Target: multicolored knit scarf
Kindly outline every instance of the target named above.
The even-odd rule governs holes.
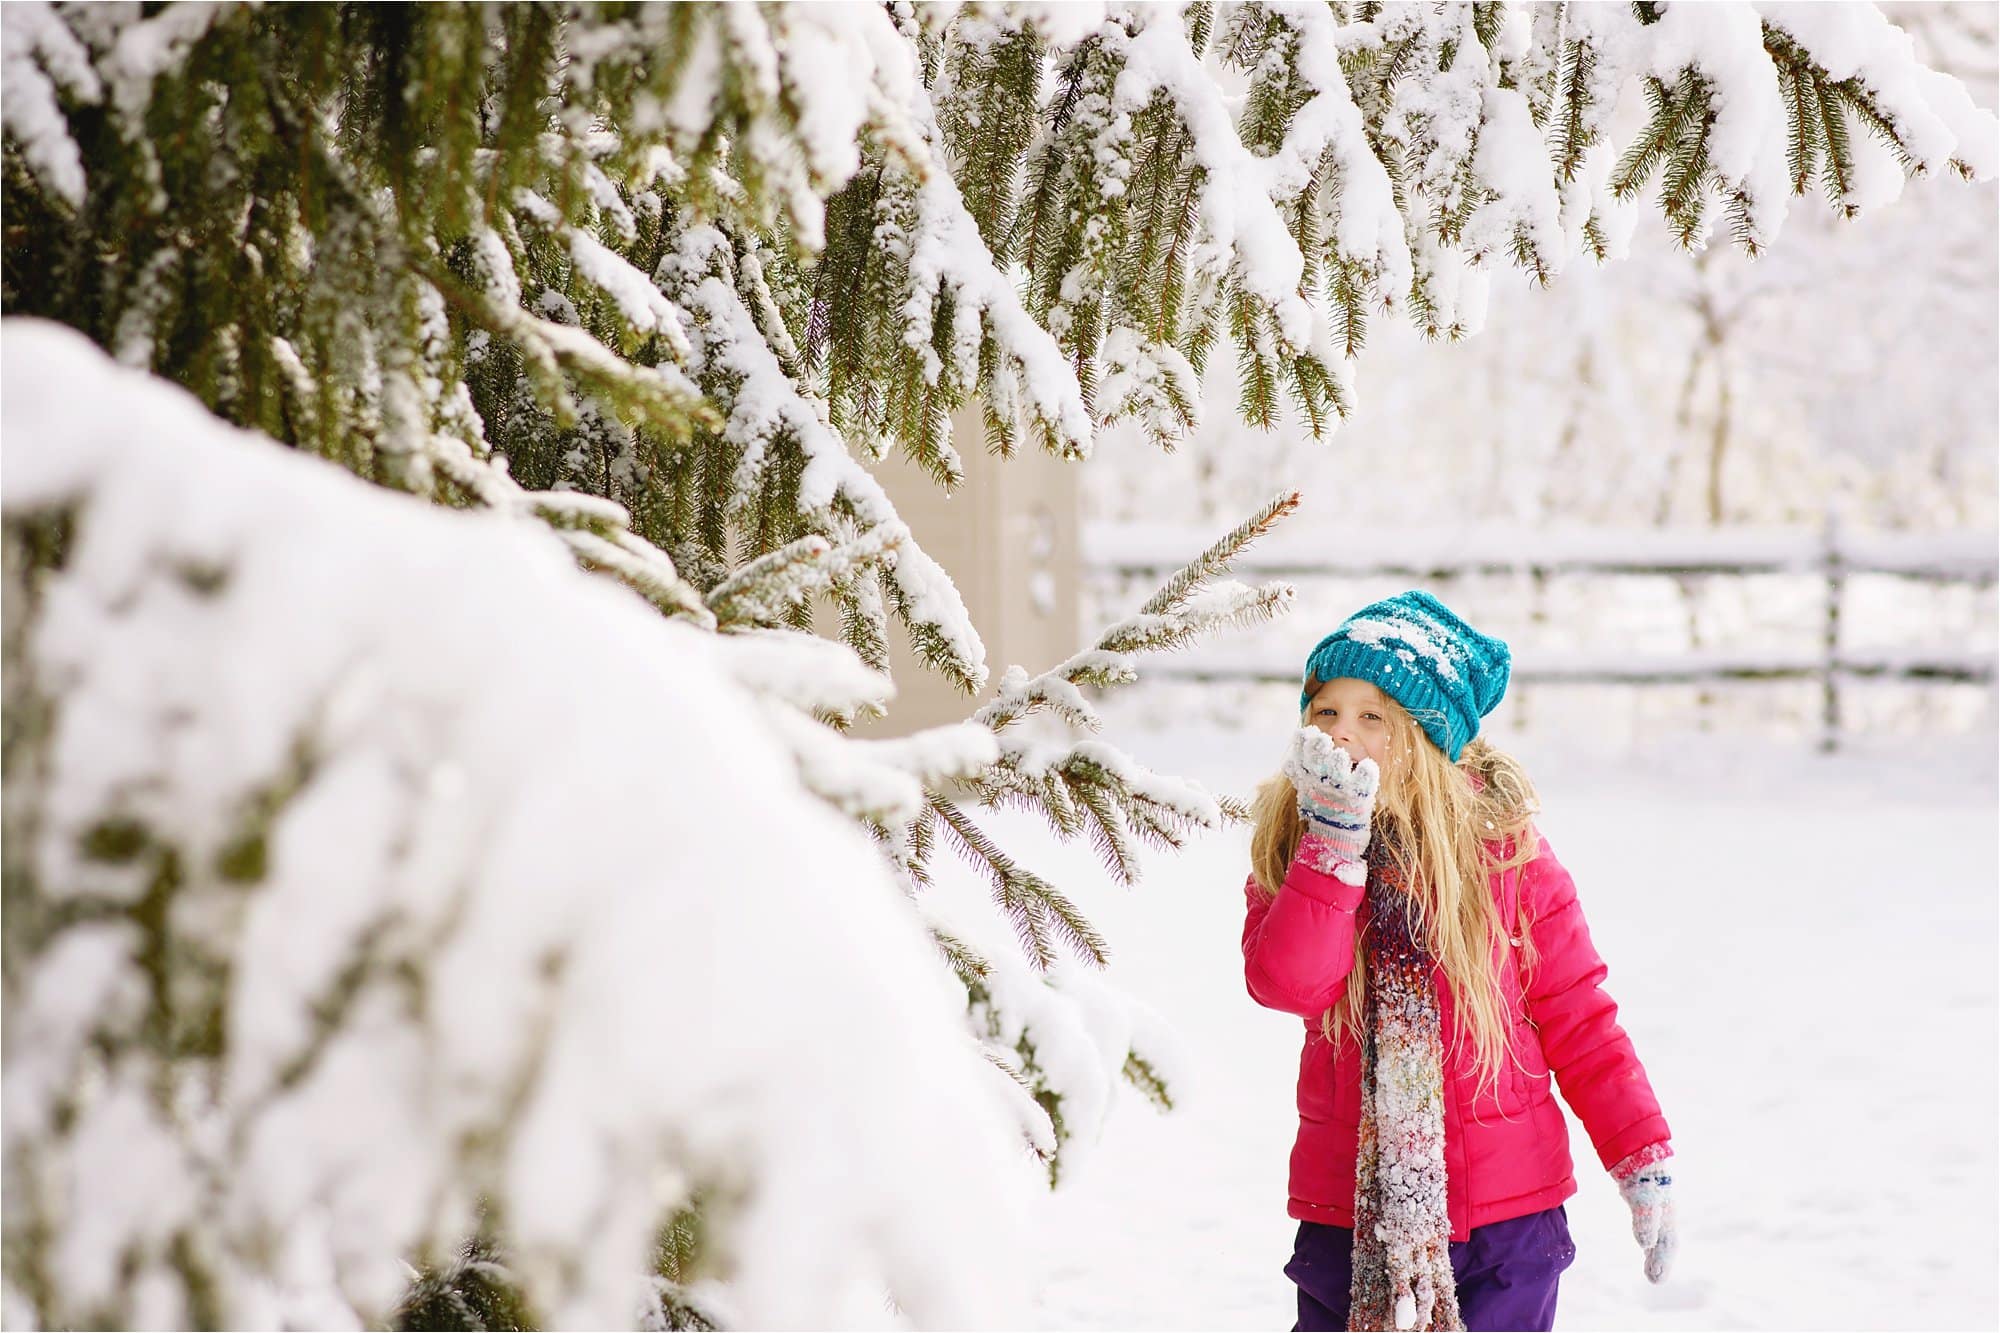
[[[1365,943],[1368,984],[1363,1038],[1361,1097],[1349,1329],[1360,1330],[1463,1330],[1449,1253],[1450,1225],[1447,1211],[1441,1022],[1432,973],[1433,964],[1415,920],[1411,896],[1379,829],[1368,854],[1367,899],[1370,917]]]

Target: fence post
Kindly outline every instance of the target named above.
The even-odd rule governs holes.
[[[1836,512],[1830,507],[1824,517],[1822,559],[1825,582],[1823,637],[1823,658],[1821,666],[1822,716],[1821,752],[1831,753],[1839,747],[1842,725],[1838,662],[1840,643],[1841,602],[1844,585],[1844,563],[1840,543],[1840,526]]]

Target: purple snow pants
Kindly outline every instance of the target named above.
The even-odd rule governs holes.
[[[1564,1208],[1560,1207],[1475,1228],[1465,1242],[1450,1242],[1449,1251],[1461,1313],[1467,1330],[1552,1330],[1559,1277],[1575,1257]],[[1298,1286],[1298,1330],[1344,1330],[1348,1327],[1352,1230],[1302,1221],[1287,1274]]]

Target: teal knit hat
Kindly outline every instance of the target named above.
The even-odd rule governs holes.
[[[1426,591],[1414,590],[1363,607],[1319,642],[1307,659],[1300,704],[1302,712],[1311,699],[1311,683],[1351,677],[1368,681],[1405,708],[1453,763],[1457,762],[1465,744],[1477,734],[1481,718],[1491,712],[1504,695],[1510,677],[1511,655],[1506,642],[1477,632]]]

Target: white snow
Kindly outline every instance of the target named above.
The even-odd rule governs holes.
[[[521,297],[519,280],[510,254],[503,239],[491,227],[479,227],[472,234],[472,251],[484,289],[497,302],[509,306],[518,304]]]
[[[115,41],[100,63],[101,73],[109,87],[111,104],[124,117],[126,131],[135,137],[155,80],[179,66],[198,40],[239,6],[215,0],[198,0],[194,3],[168,5],[155,14],[126,23],[118,32]]]
[[[998,269],[946,166],[946,156],[929,96],[918,88],[911,109],[924,151],[923,167],[914,186],[914,217],[907,240],[909,288],[899,312],[909,323],[904,339],[933,359],[926,378],[935,383],[939,369],[929,345],[933,312],[940,293],[948,289],[956,301],[952,342],[954,382],[967,387],[976,381],[983,323],[999,352],[994,404],[1029,409],[1064,456],[1080,459],[1088,455],[1093,430],[1074,368],[1055,338],[1029,315],[1014,282]]]
[[[571,252],[583,277],[609,294],[633,328],[645,333],[658,332],[667,337],[676,354],[685,357],[689,345],[678,311],[642,272],[586,233],[572,228],[566,229]]]
[[[1472,253],[1492,255],[1489,264],[1514,263],[1510,248],[1517,227],[1523,229],[1537,257],[1553,275],[1565,259],[1558,201],[1546,146],[1533,123],[1528,99],[1517,89],[1488,88],[1483,91],[1478,143],[1472,159],[1473,172],[1496,196],[1476,209],[1465,230],[1465,245]]]
[[[1381,645],[1392,638],[1431,662],[1437,671],[1448,680],[1457,680],[1459,675],[1448,641],[1433,637],[1422,623],[1398,616],[1390,618],[1365,617],[1346,622],[1345,629],[1358,642]],[[1407,656],[1399,649],[1398,656]]]
[[[19,146],[30,167],[56,195],[77,209],[82,206],[86,185],[79,149],[71,137],[56,96],[57,83],[84,102],[96,102],[101,96],[101,86],[79,43],[46,3],[34,0],[0,9],[0,122]]]
[[[720,665],[739,683],[758,695],[783,701],[800,709],[846,713],[885,706],[895,691],[888,675],[868,667],[847,646],[819,636],[775,629],[736,630],[720,639],[714,650]]]
[[[798,101],[802,151],[812,176],[830,192],[860,167],[859,136],[864,125],[882,118],[887,108],[906,108],[916,85],[915,53],[896,32],[883,8],[865,5],[805,5],[766,10],[772,29],[771,37],[789,91]]]
[[[1295,115],[1284,142],[1268,162],[1274,198],[1289,198],[1301,187],[1323,151],[1331,149],[1340,165],[1341,177],[1333,234],[1339,255],[1362,264],[1375,275],[1384,301],[1399,301],[1409,286],[1411,263],[1402,216],[1395,206],[1392,182],[1369,144],[1361,112],[1354,102],[1339,63],[1339,29],[1328,9],[1317,4],[1288,2],[1268,6],[1299,32],[1298,72],[1316,93]]]
[[[1057,1109],[1068,1137],[1061,1178],[1067,1179],[1106,1145],[1104,1121],[1121,1098],[1121,1074],[1129,1056],[1137,1056],[1167,1081],[1174,1096],[1186,1081],[1188,1063],[1179,1037],[1150,1003],[1132,996],[1125,987],[1107,985],[1100,974],[1073,958],[1061,956],[1045,974],[1034,971],[1014,941],[1014,927],[993,905],[988,881],[942,846],[931,861],[932,884],[919,900],[926,919],[976,951],[989,965],[980,983],[989,999],[975,1006],[975,1024],[985,1024],[986,1049],[996,1062],[1013,1059],[1018,1042],[1029,1041],[1043,1084],[1058,1100]],[[1032,846],[1030,864],[1076,862],[1079,873],[1066,878],[1061,888],[1103,881],[1103,872],[1084,844],[1061,850]],[[1023,845],[1014,836],[1022,821],[981,809],[977,814],[981,825],[1009,828],[1009,849]]]
[[[1176,399],[1192,408],[1200,401],[1200,382],[1190,363],[1171,344],[1151,340],[1121,324],[1111,329],[1099,347],[1101,370],[1095,396],[1100,424],[1128,417],[1142,422],[1151,437],[1170,442],[1179,441],[1199,420],[1198,410],[1184,423],[1174,405]]]
[[[1993,164],[1993,117],[1970,113],[1962,87],[1954,79],[1955,96],[1934,73],[1927,75],[1918,60],[1913,40],[1871,4],[1830,6],[1800,3],[1763,3],[1755,6],[1760,17],[1792,36],[1826,71],[1831,82],[1857,78],[1879,101],[1897,127],[1913,157],[1928,170],[1940,170],[1953,155]]]

